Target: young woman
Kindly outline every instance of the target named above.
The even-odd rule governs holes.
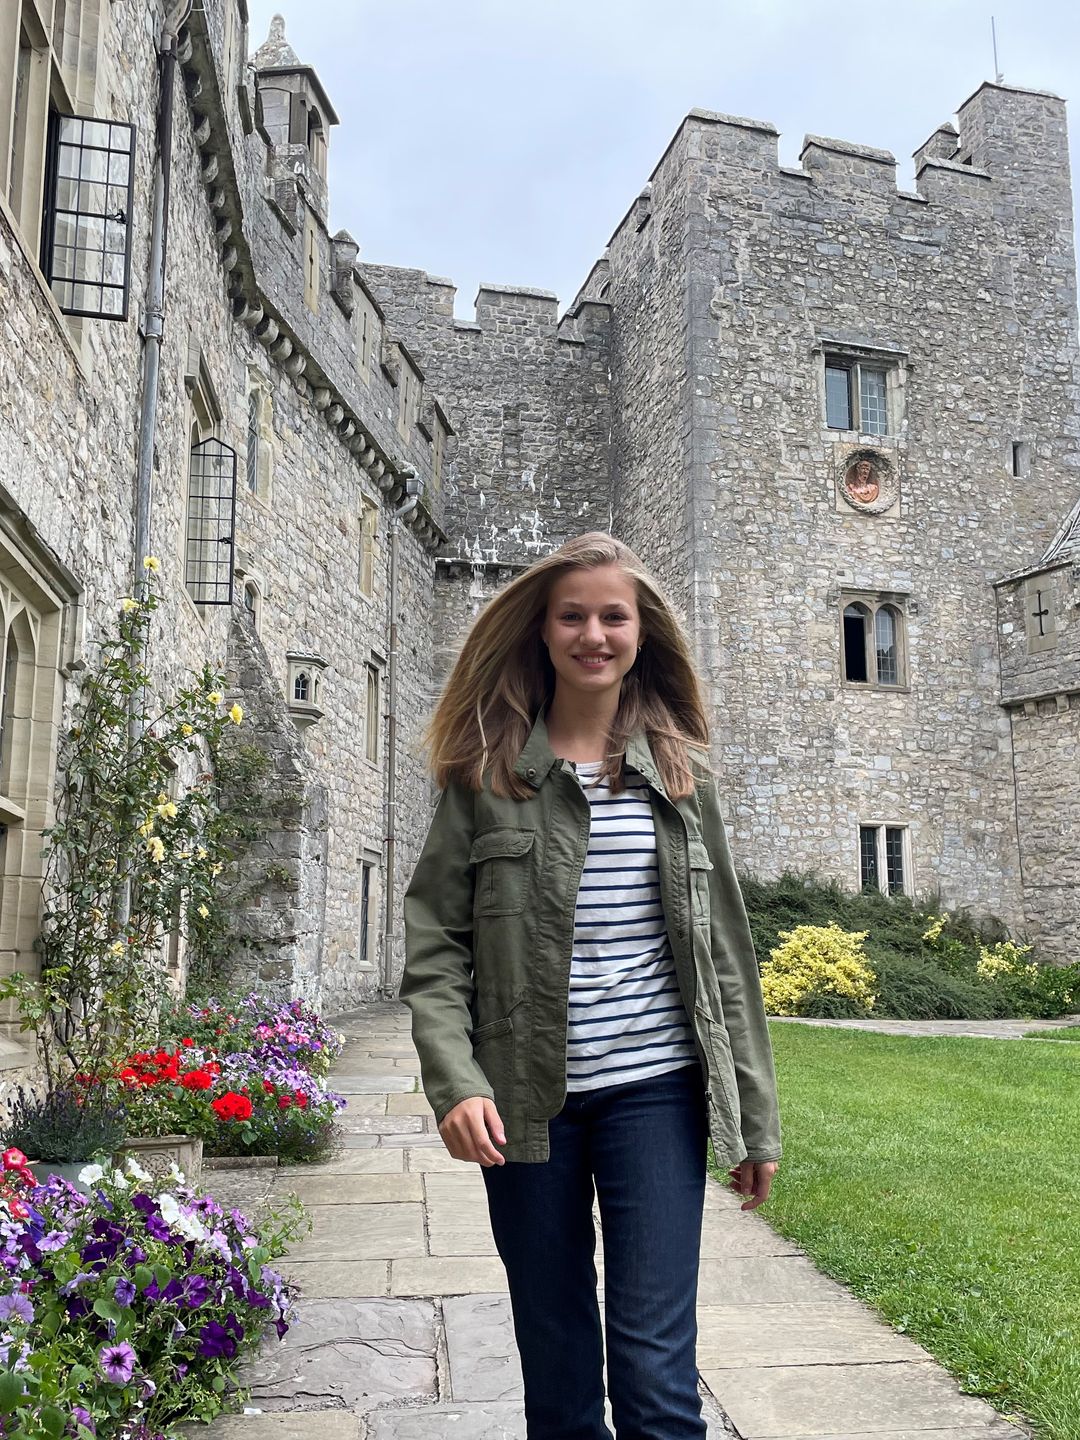
[[[434,775],[443,792],[405,900],[406,962],[400,996],[409,1005],[424,1085],[450,1155],[483,1166],[493,1235],[506,1269],[523,1372],[528,1440],[612,1440],[604,1418],[603,1346],[594,1261],[593,1198],[598,1198],[603,1238],[608,1391],[618,1440],[699,1440],[706,1435],[697,1388],[695,1311],[707,1137],[748,1210],[765,1200],[781,1152],[774,1074],[754,951],[707,761],[708,724],[686,637],[655,581],[628,547],[601,533],[573,539],[511,582],[476,618],[436,709],[429,732]]]

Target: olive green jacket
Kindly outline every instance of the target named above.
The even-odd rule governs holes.
[[[537,720],[515,768],[534,792],[521,802],[451,783],[440,797],[427,839],[404,899],[406,960],[400,995],[412,1012],[412,1035],[421,1061],[423,1086],[438,1121],[466,1097],[493,1098],[506,1130],[505,1159],[540,1163],[548,1158],[548,1121],[565,1103],[568,999],[576,898],[590,836],[590,805],[569,765],[553,755],[542,716]],[[655,821],[662,904],[683,1004],[692,1023],[707,1090],[709,1127],[717,1161],[727,1167],[743,1159],[777,1160],[781,1151],[774,1071],[756,960],[743,902],[731,861],[714,779],[702,771],[693,796],[669,800],[643,733],[629,741],[625,761],[646,780]]]

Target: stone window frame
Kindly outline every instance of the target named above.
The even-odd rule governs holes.
[[[373,849],[365,846],[358,857],[358,864],[360,868],[357,901],[357,970],[364,973],[376,972],[378,964],[378,919],[380,911],[381,880],[382,872],[381,855]]]
[[[264,597],[260,583],[255,577],[249,575],[243,579],[241,590],[241,601],[245,613],[251,615],[253,627],[257,635],[261,635],[263,615]]]
[[[894,693],[907,693],[911,689],[907,627],[907,596],[896,592],[876,592],[863,589],[841,588],[839,596],[839,647],[841,682],[843,686],[861,691],[872,690]],[[876,641],[877,615],[880,610],[891,610],[896,620],[896,634],[898,679],[896,683],[879,680]],[[864,633],[864,657],[867,680],[855,680],[848,677],[847,609],[852,606],[863,607],[868,613]]]
[[[37,538],[7,494],[0,489],[0,657],[6,657],[13,632],[20,658],[11,671],[0,773],[0,973],[38,974],[39,957],[34,947],[40,927],[44,868],[43,831],[54,822],[54,797],[60,729],[63,721],[63,681],[72,673],[81,627],[81,592],[76,582]],[[18,1013],[10,1006],[0,1008],[0,1028],[8,1037],[0,1051],[0,1066],[30,1063],[17,1037]]]
[[[249,367],[247,398],[248,411],[245,433],[245,494],[260,501],[268,507],[272,504],[274,445],[273,412],[273,392],[270,384],[263,372],[255,367]],[[254,438],[254,459],[251,451]],[[253,489],[251,484],[253,477],[256,483]]]
[[[1054,574],[1044,573],[1040,575],[1029,576],[1024,579],[1021,593],[1023,602],[1026,649],[1028,655],[1044,653],[1056,649],[1058,642],[1058,600]]]
[[[866,440],[878,443],[894,440],[903,432],[905,417],[905,396],[907,379],[912,367],[905,352],[898,348],[848,342],[821,337],[813,348],[819,396],[819,410],[823,432],[831,437],[855,441]],[[856,419],[854,400],[858,400],[858,425],[846,428],[830,425],[828,419],[827,371],[831,368],[843,368],[857,375],[863,367],[869,370],[884,372],[886,388],[886,428],[883,432],[862,430],[861,391],[849,399],[851,410],[850,419]]]
[[[192,461],[196,448],[206,440],[222,440],[223,413],[218,394],[201,348],[193,335],[189,335],[184,377],[184,386],[188,396],[187,439],[183,517],[179,538],[179,561],[184,581],[183,592],[201,619],[205,619],[206,606],[191,593],[189,582],[189,523],[191,500]]]
[[[356,303],[354,309],[356,332],[356,367],[358,373],[365,383],[370,383],[372,359],[380,353],[381,341],[378,331],[380,322],[378,311],[372,299],[362,285],[356,285]]]
[[[376,563],[378,548],[378,529],[380,510],[378,503],[365,495],[361,495],[360,530],[360,543],[358,557],[358,592],[365,599],[373,599]]]
[[[382,719],[383,661],[372,651],[370,657],[365,664],[364,734],[364,757],[367,764],[377,768],[382,758]]]
[[[433,420],[432,433],[432,488],[436,491],[441,491],[445,461],[446,447],[449,432],[441,416],[436,408]]]
[[[401,358],[397,428],[399,434],[405,442],[410,440],[419,414],[422,401],[423,380],[419,372],[406,356],[402,353]]]
[[[326,659],[317,653],[288,651],[286,657],[288,668],[286,696],[287,708],[294,721],[301,729],[323,718],[325,711],[322,706],[323,695],[322,674],[327,665]],[[306,696],[298,697],[297,692],[302,684],[306,685]]]
[[[319,314],[319,294],[321,282],[321,258],[319,240],[319,227],[313,211],[308,207],[305,212],[305,219],[303,233],[303,287],[305,304],[312,314]]]
[[[867,819],[858,821],[856,865],[857,887],[860,893],[870,881],[866,877],[867,868],[864,856],[865,837],[872,833],[874,842],[874,865],[876,873],[873,878],[877,888],[884,895],[902,894],[910,896],[915,893],[913,874],[911,829],[908,822],[876,819]],[[901,872],[899,887],[892,885],[889,878],[890,842],[894,845],[899,841],[899,857]]]

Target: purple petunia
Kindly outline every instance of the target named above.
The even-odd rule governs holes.
[[[126,1385],[131,1379],[135,1369],[136,1361],[135,1352],[129,1344],[123,1343],[103,1347],[99,1356],[99,1368],[106,1379],[116,1384]]]
[[[39,1240],[38,1247],[42,1252],[54,1252],[63,1248],[71,1239],[70,1234],[64,1231],[55,1229],[50,1231]]]
[[[84,1407],[76,1405],[72,1410],[72,1419],[79,1425],[89,1431],[91,1435],[96,1435],[96,1426],[92,1415]]]
[[[31,1302],[26,1296],[17,1293],[0,1296],[0,1320],[5,1322],[15,1318],[29,1324],[34,1320],[34,1308]]]
[[[136,1286],[131,1280],[121,1276],[115,1281],[114,1294],[116,1302],[123,1307],[130,1306],[136,1294]]]

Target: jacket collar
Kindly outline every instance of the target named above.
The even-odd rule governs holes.
[[[545,718],[545,707],[541,706],[529,736],[514,767],[515,773],[535,788],[539,787],[558,760],[551,748]],[[626,763],[642,775],[650,785],[666,798],[666,792],[643,728],[629,736],[626,749]]]

